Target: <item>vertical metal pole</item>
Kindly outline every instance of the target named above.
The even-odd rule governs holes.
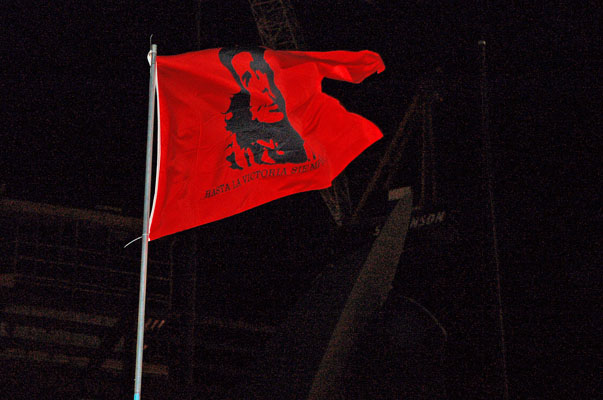
[[[145,308],[146,294],[147,267],[148,253],[148,236],[151,190],[152,161],[155,96],[155,82],[157,45],[151,44],[151,58],[149,88],[149,96],[147,138],[146,166],[145,179],[144,207],[142,241],[140,282],[139,299],[139,305],[137,331],[136,356],[135,381],[134,400],[140,400],[143,356],[144,336]]]
[[[421,110],[421,171],[420,192],[420,196],[418,204],[418,208],[424,208],[426,201],[426,189],[427,167],[428,163],[427,156],[428,151],[427,150],[426,125],[426,109],[427,95],[422,95]]]
[[[435,150],[433,129],[432,108],[435,93],[430,93],[427,99],[426,106],[425,118],[426,126],[426,133],[428,141],[429,159],[431,195],[430,202],[431,205],[435,205],[437,202],[437,197],[436,164]]]
[[[501,289],[500,264],[494,206],[493,184],[491,160],[491,141],[489,129],[488,104],[487,79],[486,52],[486,44],[485,40],[480,40],[478,44],[481,54],[481,83],[480,87],[481,97],[481,122],[483,146],[483,150],[482,155],[488,194],[489,212],[489,218],[491,233],[492,249],[495,273],[496,287],[496,294],[498,305],[498,321],[500,336],[501,371],[503,390],[503,400],[509,400],[509,393],[506,356],[506,349]]]

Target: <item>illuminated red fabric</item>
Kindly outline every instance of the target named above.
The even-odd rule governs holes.
[[[157,79],[159,134],[157,179],[149,232],[150,240],[224,218],[291,194],[329,187],[333,179],[355,158],[370,145],[382,137],[380,130],[368,120],[345,110],[338,101],[322,92],[321,81],[327,78],[359,83],[371,74],[385,70],[380,55],[369,51],[352,52],[344,51],[319,52],[275,51],[264,49],[211,49],[172,56],[157,56]]]

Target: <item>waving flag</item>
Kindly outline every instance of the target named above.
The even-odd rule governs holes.
[[[378,128],[362,116],[348,112],[338,101],[322,92],[321,85],[323,78],[359,83],[371,74],[385,70],[380,55],[369,51],[352,52],[344,51],[318,52],[278,51],[256,48],[238,49],[213,49],[172,56],[157,56],[157,83],[159,124],[157,179],[149,232],[150,240],[224,218],[291,194],[329,187],[334,178],[358,155],[382,136]]]

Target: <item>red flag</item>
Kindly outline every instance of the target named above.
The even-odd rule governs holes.
[[[317,52],[281,51],[255,49],[213,49],[172,56],[157,56],[157,77],[159,142],[156,188],[149,232],[150,240],[224,218],[291,194],[329,187],[333,179],[358,155],[382,136],[378,128],[365,118],[345,110],[338,101],[322,92],[321,80],[327,78],[359,83],[370,75],[385,70],[380,55],[369,51],[352,52],[344,51]]]

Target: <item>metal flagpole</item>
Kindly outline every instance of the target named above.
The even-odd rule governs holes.
[[[134,400],[140,400],[143,356],[144,336],[145,311],[146,289],[148,250],[148,236],[151,190],[152,162],[153,137],[155,98],[155,83],[157,46],[152,43],[151,48],[149,92],[146,163],[144,205],[142,241],[139,300],[136,352],[135,383]]]

